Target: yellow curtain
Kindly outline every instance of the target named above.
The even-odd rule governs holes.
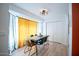
[[[28,20],[29,19],[25,19],[20,17],[18,19],[18,37],[19,35],[18,39],[19,41],[18,42],[18,46],[19,48],[24,46],[26,42],[26,41],[30,36],[30,35],[34,34],[33,35],[37,33],[37,22]]]
[[[29,37],[31,35],[35,35],[37,32],[37,22],[33,21],[29,21]]]

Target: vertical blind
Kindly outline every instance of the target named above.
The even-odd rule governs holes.
[[[18,46],[19,48],[24,46],[26,44],[26,40],[29,39],[30,35],[35,35],[37,32],[37,22],[28,20],[29,19],[25,19],[20,17],[18,19],[18,39],[19,41]]]

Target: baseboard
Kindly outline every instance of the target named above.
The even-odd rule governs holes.
[[[54,41],[49,40],[49,42],[55,42],[59,44],[63,44],[64,46],[68,47],[68,44],[66,44]]]

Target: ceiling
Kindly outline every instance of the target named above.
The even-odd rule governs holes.
[[[35,15],[36,15],[44,19],[45,20],[50,20],[63,19],[64,15],[67,15],[68,13],[69,8],[69,4],[65,3],[15,3],[15,5],[19,7],[32,13]],[[40,10],[43,8],[48,9],[48,15],[44,16],[40,15]]]

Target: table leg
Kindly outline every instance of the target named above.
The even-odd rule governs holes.
[[[36,56],[38,56],[38,49],[36,44]]]

